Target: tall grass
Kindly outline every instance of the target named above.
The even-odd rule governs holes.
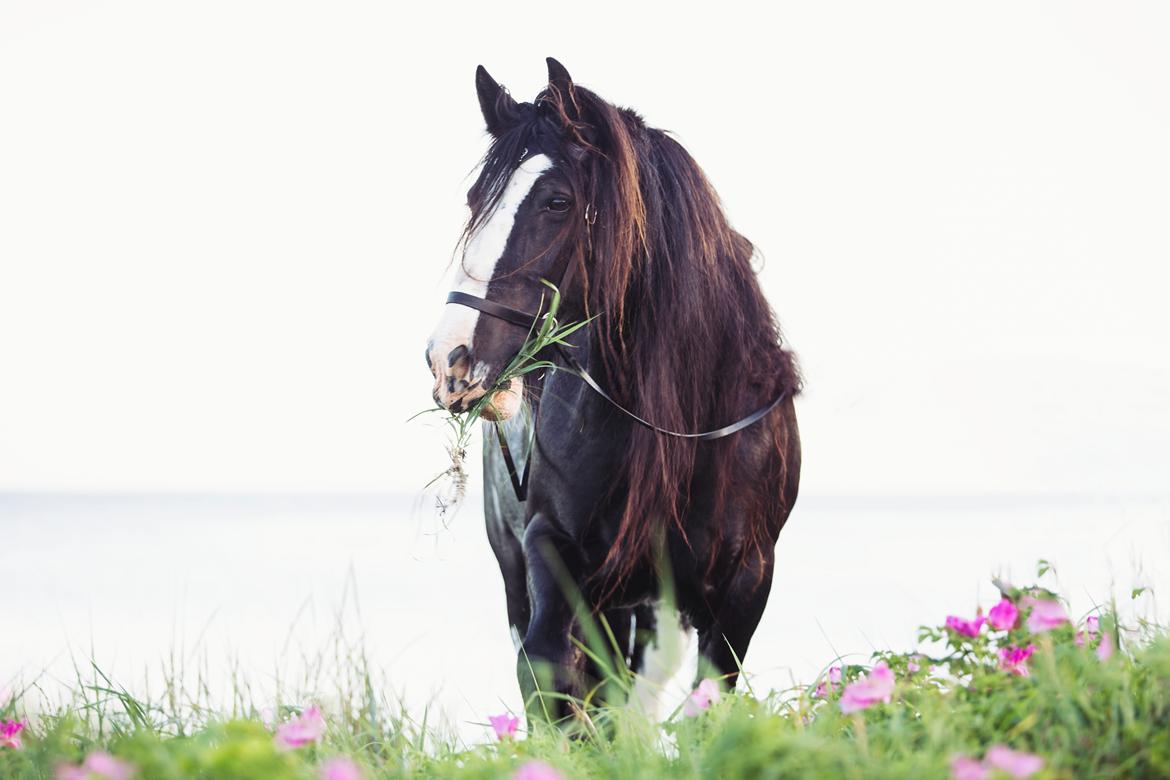
[[[1118,622],[1114,608],[1099,609],[1093,635],[1083,619],[1035,633],[1023,616],[1011,631],[980,628],[973,637],[944,627],[923,627],[921,649],[906,654],[878,653],[871,662],[888,664],[897,682],[890,700],[847,714],[841,705],[842,688],[870,671],[864,666],[845,666],[841,685],[822,678],[786,691],[727,693],[693,718],[676,711],[660,723],[630,707],[575,701],[576,718],[567,728],[532,722],[518,737],[467,746],[426,712],[413,718],[357,643],[338,636],[326,656],[310,659],[313,671],[297,686],[281,687],[282,703],[270,709],[254,701],[249,681],[235,678],[233,698],[217,708],[200,673],[190,682],[171,676],[154,695],[134,695],[94,664],[78,663],[68,699],[51,704],[39,681],[17,688],[0,705],[0,720],[28,719],[21,749],[0,747],[0,778],[47,778],[63,763],[75,765],[96,749],[132,763],[141,778],[319,778],[331,756],[349,756],[365,777],[503,778],[536,759],[568,778],[947,778],[956,754],[980,759],[994,744],[1037,755],[1045,762],[1037,778],[1170,777],[1170,640],[1162,626],[1146,621]],[[325,705],[327,729],[320,740],[296,749],[280,749],[272,732],[314,701]],[[1021,675],[1004,669],[999,650],[1027,643],[1036,647]],[[1042,588],[1003,588],[1025,614],[1030,599],[1050,597]],[[1102,641],[1117,649],[1112,655],[1101,651]]]

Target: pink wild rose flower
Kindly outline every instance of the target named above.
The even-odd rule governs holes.
[[[1074,638],[1074,642],[1077,647],[1083,647],[1087,641],[1091,641],[1096,639],[1099,633],[1099,617],[1095,616],[1089,616],[1085,621],[1084,629],[1077,631]]]
[[[0,748],[22,749],[22,743],[20,734],[26,727],[26,723],[22,721],[10,720],[0,721]]]
[[[990,773],[987,767],[980,761],[965,755],[958,755],[953,758],[950,763],[951,776],[952,780],[986,780]]]
[[[564,776],[557,770],[551,766],[543,762],[536,760],[531,760],[522,765],[513,776],[513,780],[564,780]]]
[[[990,610],[988,614],[988,621],[993,629],[1003,631],[1009,631],[1015,628],[1018,622],[1019,614],[1019,610],[1011,600],[1004,598]]]
[[[301,747],[320,740],[326,730],[326,724],[319,708],[314,705],[305,710],[300,716],[278,727],[275,737],[276,744],[282,749],[292,749]]]
[[[969,637],[975,637],[979,635],[980,630],[987,618],[978,613],[974,620],[967,620],[953,615],[947,616],[945,623],[946,628],[961,635]]]
[[[320,780],[362,780],[363,775],[359,766],[349,758],[343,757],[336,757],[326,762],[321,769]]]
[[[683,710],[684,715],[688,717],[695,717],[710,707],[711,704],[718,701],[720,697],[719,685],[713,680],[708,678],[701,681],[695,690],[689,695],[684,703]]]
[[[80,765],[61,764],[57,766],[55,775],[57,780],[91,780],[95,777],[105,780],[128,780],[135,775],[136,769],[133,765],[100,751],[96,751],[89,754]]]
[[[1029,671],[1027,665],[1027,661],[1036,650],[1034,645],[1030,644],[1026,647],[1009,646],[1001,648],[999,652],[1000,658],[1000,668],[1018,676],[1029,676]]]
[[[502,740],[513,737],[517,730],[519,723],[519,718],[509,713],[505,713],[499,715],[489,716],[489,722],[498,740]]]
[[[1109,632],[1101,635],[1096,651],[1097,658],[1103,662],[1109,660],[1115,653],[1115,647],[1113,635]]]
[[[889,702],[895,686],[895,679],[893,673],[883,661],[875,665],[866,678],[849,684],[845,688],[840,701],[841,711],[846,714],[864,710],[880,702]]]
[[[1058,600],[1040,599],[1029,597],[1024,602],[1031,607],[1026,624],[1029,631],[1033,633],[1042,633],[1059,627],[1069,622],[1068,616],[1063,606]]]
[[[1003,745],[995,745],[988,750],[985,759],[985,764],[1003,772],[1015,780],[1025,780],[1040,771],[1044,766],[1044,759],[1036,755],[1019,751],[1015,751]]]
[[[813,698],[827,698],[830,693],[834,692],[842,680],[842,668],[839,666],[832,666],[828,671],[828,679],[819,683],[813,694]]]

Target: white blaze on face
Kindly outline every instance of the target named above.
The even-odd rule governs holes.
[[[514,225],[516,213],[541,175],[554,164],[547,155],[541,154],[527,159],[510,178],[494,211],[468,241],[462,262],[457,269],[453,289],[483,298],[487,292],[488,285],[505,250]],[[460,344],[472,349],[471,340],[480,314],[478,310],[455,304],[447,304],[441,319],[431,338],[432,359],[445,368],[446,356]]]

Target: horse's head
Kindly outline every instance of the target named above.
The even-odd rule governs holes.
[[[580,262],[585,236],[587,209],[577,164],[586,151],[572,130],[576,118],[565,108],[572,105],[573,84],[561,64],[549,59],[549,85],[533,103],[518,103],[480,66],[475,77],[479,99],[492,144],[477,179],[468,194],[469,217],[453,289],[534,315],[550,291],[540,280],[559,283],[572,263]],[[454,413],[467,410],[494,386],[500,373],[523,345],[526,329],[465,306],[448,303],[428,342],[425,358],[435,378],[434,400]],[[519,409],[521,384],[519,379],[493,399],[486,414],[504,419]],[[561,311],[578,312],[583,308],[563,289],[566,299]]]

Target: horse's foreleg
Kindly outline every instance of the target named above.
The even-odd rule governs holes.
[[[592,648],[600,658],[604,659],[612,668],[608,670],[599,668],[596,662],[591,659],[588,665],[589,673],[599,679],[609,672],[617,676],[623,675],[626,669],[632,669],[632,655],[634,651],[633,620],[635,609],[626,607],[605,609],[602,613],[605,625],[598,621],[596,623],[602,644],[602,648]]]
[[[538,513],[530,521],[523,538],[523,550],[528,572],[528,592],[532,613],[519,654],[517,675],[530,717],[557,721],[570,711],[564,696],[582,695],[579,651],[574,648],[570,638],[576,612],[574,607],[581,563],[575,545],[550,519]],[[552,697],[543,695],[551,692],[563,695]]]
[[[512,489],[507,466],[499,449],[496,445],[494,423],[484,423],[483,467],[484,471],[484,514],[488,539],[498,561],[505,587],[507,615],[514,644],[518,648],[528,628],[530,609],[526,580],[527,576],[523,549],[520,539],[524,529],[525,508]],[[505,432],[512,447],[519,449],[522,442],[527,441],[527,429],[522,418],[514,418],[505,424]]]
[[[736,572],[723,592],[722,597],[698,627],[699,641],[699,660],[696,682],[704,677],[718,677],[727,689],[734,688],[751,639],[760,621],[770,592],[775,555],[769,549],[765,559],[754,566],[744,566]]]
[[[489,542],[496,556],[504,582],[505,588],[507,615],[514,643],[518,650],[522,639],[527,632],[530,620],[530,607],[527,586],[527,576],[522,544],[507,525],[498,520],[494,522],[489,517],[488,533]]]

